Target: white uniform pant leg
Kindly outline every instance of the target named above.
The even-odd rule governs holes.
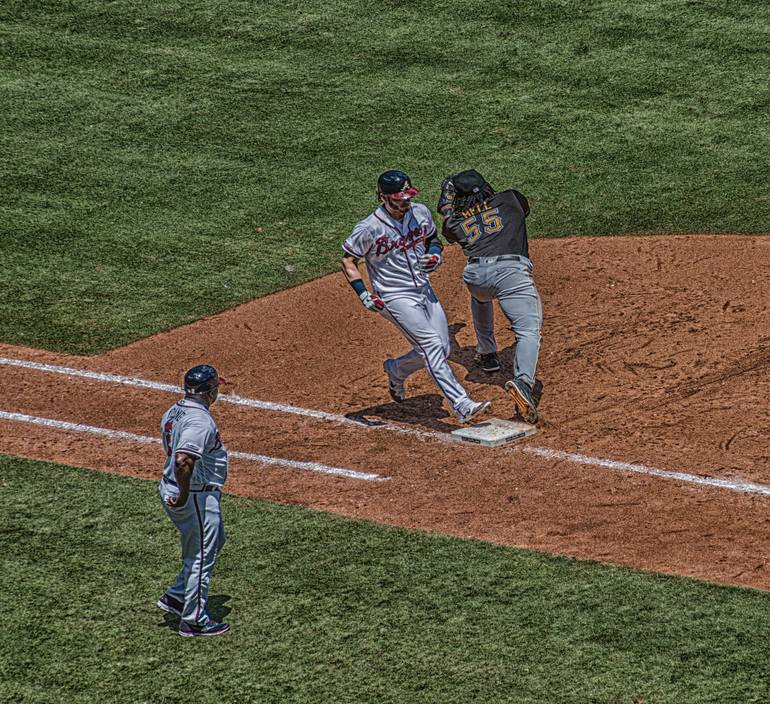
[[[179,531],[182,551],[183,566],[175,583],[166,593],[185,602],[181,619],[195,625],[205,625],[209,619],[207,608],[209,582],[214,565],[226,539],[220,506],[221,492],[195,492],[190,494],[187,502],[184,507],[177,509],[164,504],[164,510]]]
[[[390,371],[391,375],[395,381],[402,383],[412,374],[425,366],[425,360],[419,349],[414,348],[407,353],[390,361]],[[390,316],[384,315],[392,322],[394,322]]]
[[[398,328],[421,357],[420,366],[412,368],[416,361],[411,353],[393,362],[404,360],[399,367],[395,364],[391,367],[394,373],[400,375],[409,370],[414,371],[424,365],[457,414],[466,414],[473,404],[466,391],[457,380],[448,361],[451,345],[446,316],[434,292],[430,288],[421,295],[406,296],[388,300],[382,315]]]
[[[178,522],[182,520],[182,511],[185,509],[173,509],[173,516],[165,502],[169,498],[176,498],[179,489],[175,488],[172,492],[168,491],[166,487],[162,481],[159,488],[162,503],[164,510],[172,522],[180,531],[180,543],[182,543],[182,566],[173,584],[165,590],[165,593],[181,602],[185,601],[185,593],[191,561],[184,559],[184,546],[183,531],[179,529]]]

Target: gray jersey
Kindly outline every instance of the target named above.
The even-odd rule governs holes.
[[[436,227],[429,208],[422,204],[414,203],[401,221],[393,219],[381,205],[372,214],[357,224],[342,246],[347,253],[365,261],[373,290],[386,301],[395,294],[415,291],[429,285],[428,277],[420,270],[419,259],[426,251],[426,239],[436,236]]]
[[[164,414],[161,426],[163,445],[167,455],[163,473],[163,479],[176,484],[175,465],[175,453],[182,452],[196,459],[190,484],[192,490],[210,484],[221,486],[226,482],[228,467],[228,458],[216,424],[208,409],[202,404],[187,398],[179,401]]]

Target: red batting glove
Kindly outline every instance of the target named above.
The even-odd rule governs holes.
[[[368,291],[364,291],[359,296],[362,303],[368,310],[375,311],[382,311],[385,307],[385,303],[380,297],[375,294],[372,294]]]
[[[420,257],[419,264],[421,271],[426,274],[435,272],[442,262],[441,255],[436,253],[432,254],[428,254],[427,253]]]

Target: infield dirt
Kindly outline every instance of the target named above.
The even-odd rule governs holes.
[[[733,235],[540,239],[529,244],[546,317],[538,373],[545,385],[538,436],[521,443],[716,478],[769,483],[770,373],[770,238]],[[534,456],[507,448],[487,448],[219,403],[214,408],[227,447],[241,451],[340,466],[390,477],[388,482],[366,482],[233,460],[228,491],[387,523],[727,583],[770,589],[770,498]],[[204,361],[215,365],[229,381],[225,393],[446,433],[457,427],[451,412],[424,371],[407,383],[408,400],[401,405],[390,402],[382,360],[405,352],[408,344],[387,322],[363,309],[340,274],[325,277],[96,357],[77,357],[0,345],[0,356],[178,383],[185,369]],[[66,377],[18,367],[3,367],[5,394],[2,410],[156,436],[161,413],[174,401],[170,393]],[[4,421],[3,453],[158,479],[163,459],[157,447]],[[449,249],[446,265],[432,278],[454,335],[453,367],[474,398],[492,400],[494,415],[510,419],[513,407],[502,386],[512,365],[514,338],[498,308],[497,327],[503,370],[490,376],[473,367],[474,341],[468,294],[461,280],[463,256]]]

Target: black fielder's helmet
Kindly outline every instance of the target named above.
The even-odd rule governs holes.
[[[384,196],[397,199],[407,199],[415,196],[420,192],[412,186],[409,176],[404,172],[397,170],[389,170],[378,176],[377,189],[377,197]]]
[[[457,196],[469,196],[475,194],[481,193],[488,184],[483,176],[475,170],[469,169],[455,175],[452,179]]]
[[[202,394],[207,393],[225,382],[219,376],[217,370],[213,367],[208,365],[202,364],[189,369],[186,373],[184,379],[184,391],[188,394]]]
[[[487,200],[494,196],[495,191],[481,174],[477,171],[473,169],[468,169],[457,174],[452,177],[452,182],[455,188],[456,196],[455,206],[456,210],[461,211],[481,205]]]

